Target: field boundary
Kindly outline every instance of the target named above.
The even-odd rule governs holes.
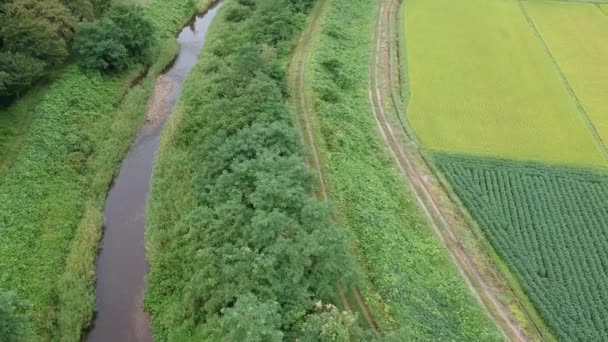
[[[330,199],[325,178],[321,164],[319,149],[315,136],[311,114],[312,110],[309,101],[308,90],[306,86],[306,65],[310,57],[310,53],[314,40],[318,34],[323,15],[333,0],[317,0],[311,12],[309,20],[299,38],[289,65],[289,85],[292,90],[290,101],[295,115],[295,125],[299,133],[302,144],[310,149],[308,161],[309,166],[317,172],[317,186],[316,197],[328,203]],[[377,323],[372,316],[361,295],[358,287],[349,288],[347,294],[341,284],[337,282],[336,287],[338,296],[344,308],[351,312],[360,312],[367,323],[376,334],[380,334]],[[355,306],[349,302],[349,297],[353,297],[357,305]],[[331,218],[336,221],[335,213]]]
[[[436,180],[438,189],[446,198],[440,198],[442,205],[448,205],[451,209],[452,215],[456,216],[456,221],[464,220],[464,228],[457,225],[456,233],[460,235],[466,239],[467,234],[472,234],[475,242],[487,259],[484,263],[497,273],[494,282],[506,285],[516,301],[518,306],[532,325],[535,335],[542,340],[552,341],[556,340],[534,305],[529,299],[522,286],[519,279],[497,253],[481,228],[457,195],[448,180],[435,165],[433,159],[421,146],[418,139],[414,132],[414,151],[409,151],[417,156],[419,166],[428,171]],[[408,0],[400,0],[401,4],[398,15],[397,23],[398,27],[397,37],[391,42],[405,57],[407,53],[405,31],[405,5]],[[403,116],[405,120],[399,120],[404,130],[412,130],[411,126],[407,128],[408,123],[406,113],[410,93],[408,83],[399,82],[399,85],[408,87],[408,89],[400,92],[409,95],[400,99],[403,103],[400,111],[395,107],[397,117]],[[391,65],[389,72],[407,73],[407,57],[403,59],[390,59],[392,63],[398,66]],[[399,77],[403,80],[408,80],[408,75]],[[554,0],[558,1],[569,1],[567,0]]]
[[[527,22],[541,46],[551,61],[559,76],[562,83],[575,103],[580,116],[584,122],[607,163],[608,163],[608,149],[606,144],[602,139],[589,116],[585,110],[580,100],[571,86],[567,78],[543,37],[538,28],[529,14],[524,5],[524,0],[517,0],[518,5]]]
[[[398,56],[406,53],[405,36],[401,30],[405,23],[403,14],[405,1],[399,1],[403,3],[396,12],[398,17],[394,19],[395,11],[389,11],[388,44],[389,64],[385,71],[386,83],[390,84],[390,99],[380,99],[376,102],[381,105],[391,104],[405,136],[397,132],[398,139],[393,134],[390,119],[379,106],[378,112],[383,114],[388,123],[378,123],[384,138],[396,139],[392,153],[399,165],[399,153],[411,163],[409,171],[418,175],[408,176],[412,190],[418,185],[430,204],[417,198],[438,234],[453,256],[454,250],[465,258],[465,265],[468,269],[464,275],[469,284],[475,285],[475,293],[479,290],[491,296],[484,298],[499,311],[489,310],[493,316],[497,315],[510,331],[510,335],[522,340],[530,338],[537,340],[553,339],[536,310],[530,302],[516,279],[486,239],[470,215],[450,190],[449,184],[438,174],[431,160],[419,147],[419,142],[415,134],[408,125],[407,117],[403,114],[406,110],[409,94],[407,75],[400,75],[396,81],[391,73],[407,73],[407,67]],[[511,307],[512,303],[505,303],[506,299],[501,300],[491,290],[502,287],[511,294],[508,297],[515,301],[516,311],[522,311],[525,318],[517,314]],[[469,238],[473,236],[475,246],[466,246],[460,240]],[[455,221],[459,222],[465,220],[464,227],[448,227]],[[443,231],[437,230],[433,220],[439,220],[444,227]],[[480,256],[469,257],[468,253],[478,254],[481,250],[483,260],[478,260]],[[396,34],[391,32],[393,24],[399,27]],[[395,85],[408,88],[397,91],[393,90]],[[490,286],[483,281],[486,277],[490,279]],[[435,202],[434,195],[439,197],[439,206]],[[374,102],[373,93],[370,88],[370,99]],[[401,162],[400,168],[404,173],[406,169]],[[526,328],[518,326],[523,320]],[[377,51],[385,51],[379,44]],[[384,94],[376,90],[378,98]],[[446,209],[449,222],[444,218]],[[471,272],[475,281],[470,283]],[[405,151],[398,144],[406,145]],[[425,175],[419,175],[422,169]],[[447,234],[448,244],[444,239]],[[445,208],[447,200],[449,209]],[[488,303],[482,303],[488,308]],[[522,303],[521,296],[525,298]],[[401,96],[399,100],[394,98]]]

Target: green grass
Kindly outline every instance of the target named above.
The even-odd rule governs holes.
[[[7,108],[0,111],[0,182],[14,162],[27,136],[33,116],[33,109],[35,106],[45,94],[47,87],[45,85],[34,88],[22,98]]]
[[[604,144],[608,143],[608,97],[605,92],[608,87],[608,44],[604,41],[608,34],[608,19],[597,5],[588,3],[574,3],[547,1],[525,1],[524,5],[569,83],[598,132]]]
[[[580,165],[606,166],[606,161],[579,112],[573,99],[560,79],[559,73],[514,0],[408,0],[405,7],[407,54],[411,97],[407,113],[413,128],[425,148],[432,150],[458,152],[525,160],[531,160]]]
[[[372,48],[371,35],[378,2],[370,0],[333,0],[323,22],[319,39],[315,46],[307,77],[312,86],[315,102],[315,128],[322,154],[321,158],[331,197],[340,224],[354,234],[357,255],[366,273],[367,285],[363,288],[365,297],[374,310],[381,329],[388,336],[403,341],[422,340],[483,341],[498,340],[502,338],[496,327],[470,292],[449,258],[447,252],[432,231],[394,167],[386,146],[379,137],[368,98],[368,64]]]
[[[528,295],[559,340],[566,341],[599,341],[608,339],[608,323],[605,318],[608,314],[608,275],[606,271],[608,260],[608,172],[585,169],[560,167],[541,164],[440,154],[435,159],[470,212],[478,222],[497,251],[516,273]]]
[[[164,40],[161,49],[156,52],[156,62],[149,72],[149,76],[141,85],[129,90],[130,84],[144,72],[142,66],[123,76],[102,77],[97,74],[83,72],[75,66],[68,66],[31,109],[33,117],[30,131],[14,163],[0,184],[0,288],[13,291],[33,305],[29,313],[35,331],[42,340],[54,340],[77,341],[92,315],[94,262],[102,221],[102,212],[106,192],[123,155],[127,150],[143,118],[147,96],[156,76],[172,59],[176,52],[176,43]],[[194,9],[188,1],[154,1],[149,9],[160,28],[159,37],[170,37],[179,27],[175,13],[182,12],[182,22],[188,20]],[[157,4],[162,5],[167,17],[158,14]],[[169,3],[173,6],[171,12],[167,7]]]

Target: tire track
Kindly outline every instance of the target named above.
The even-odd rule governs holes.
[[[388,94],[392,86],[390,45],[391,33],[391,13],[398,9],[400,4],[398,0],[386,0],[382,3],[378,16],[376,29],[372,36],[375,47],[370,62],[369,89],[368,93],[374,117],[382,138],[386,143],[400,173],[405,179],[415,199],[423,211],[434,231],[449,252],[450,257],[462,275],[468,287],[474,295],[486,309],[501,331],[506,338],[513,341],[525,341],[530,340],[523,333],[516,319],[508,308],[497,297],[475,266],[475,264],[460,242],[431,192],[427,183],[416,166],[416,160],[404,146],[395,133],[387,114],[386,102],[392,102],[399,118],[398,108],[394,97],[390,98]]]
[[[291,96],[291,100],[296,116],[296,125],[300,133],[301,142],[310,148],[311,152],[309,160],[309,164],[317,173],[318,187],[316,197],[324,201],[329,201],[330,197],[321,165],[320,155],[313,128],[311,114],[312,110],[308,101],[306,83],[306,63],[308,62],[315,36],[319,33],[321,19],[325,9],[329,6],[332,0],[317,0],[317,1],[310,15],[310,20],[301,35],[293,54],[289,67],[290,87],[292,92]],[[379,334],[378,327],[362,298],[358,288],[355,287],[349,290],[356,301],[359,309],[366,321],[376,334]],[[336,284],[338,295],[345,309],[353,313],[353,307],[340,283]]]

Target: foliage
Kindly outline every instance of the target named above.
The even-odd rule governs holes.
[[[6,342],[22,341],[29,334],[30,330],[29,323],[25,314],[26,309],[29,308],[27,304],[17,298],[14,294],[0,291],[0,340]]]
[[[605,62],[608,58],[608,44],[602,43],[602,37],[608,36],[608,21],[606,16],[596,4],[590,3],[540,2],[534,1],[522,3],[524,7],[531,17],[548,47],[553,57],[563,73],[603,141],[608,144],[608,116],[605,111],[608,106],[608,98],[605,94],[605,89],[608,89],[608,68]]]
[[[608,174],[604,172],[539,164],[439,154],[435,158],[441,169],[447,176],[457,193],[483,230],[496,250],[520,278],[525,291],[560,341],[599,341],[608,339],[608,324],[605,319],[608,314],[608,275],[605,268],[608,263],[608,182]]]
[[[26,311],[36,335],[49,340],[77,341],[92,315],[94,301],[93,284],[95,251],[101,228],[102,209],[109,184],[142,119],[146,104],[146,98],[155,78],[172,59],[175,53],[175,44],[170,44],[171,48],[158,48],[155,57],[160,62],[149,69],[151,79],[129,92],[130,85],[145,69],[139,67],[122,76],[102,77],[95,73],[85,73],[74,66],[67,67],[53,84],[42,91],[42,97],[32,105],[24,104],[32,111],[33,123],[17,158],[0,183],[0,287],[13,291],[33,305]],[[173,16],[155,16],[158,25],[177,31],[190,16],[192,8],[188,8],[188,0],[161,1],[164,9],[171,5],[182,12],[182,23],[176,23]],[[22,104],[22,98],[14,104]]]
[[[126,48],[120,41],[118,31],[111,21],[105,20],[92,23],[84,23],[80,25],[74,44],[73,49],[78,58],[78,63],[83,67],[89,69],[97,69],[103,71],[123,71],[129,68],[133,64]]]
[[[381,328],[393,341],[486,341],[501,340],[502,336],[472,295],[452,263],[445,249],[438,240],[394,167],[390,155],[378,134],[368,98],[368,63],[372,49],[371,32],[374,26],[377,0],[334,0],[323,19],[317,44],[312,54],[307,79],[312,83],[315,132],[321,151],[322,164],[332,200],[336,206],[339,222],[354,234],[360,262],[367,273],[367,284],[363,289],[368,304],[377,311],[375,317]],[[340,97],[329,99],[324,96],[326,89],[339,89]]]
[[[411,94],[407,115],[423,146],[432,150],[509,158],[520,160],[532,160],[580,165],[607,166],[599,145],[581,117],[573,97],[566,89],[555,66],[523,14],[517,1],[453,0],[412,0],[405,3],[405,32],[407,44],[407,60]],[[577,68],[586,64],[575,62]],[[605,65],[601,58],[597,65]],[[597,70],[590,65],[592,74]],[[585,37],[580,32],[575,37]],[[570,45],[565,48],[572,52]]]
[[[68,46],[71,41],[75,25],[75,20],[69,11],[57,0],[42,1],[34,0],[13,0],[1,5],[0,16],[0,91],[0,99],[19,94],[30,87],[35,81],[48,74],[49,70],[62,63],[68,55]]]
[[[284,102],[285,86],[284,53],[276,53],[276,47],[290,45],[298,28],[300,13],[295,12],[286,1],[241,0],[224,4],[210,29],[201,59],[186,81],[178,108],[165,132],[155,168],[148,212],[148,248],[151,267],[146,306],[151,313],[155,339],[159,341],[230,340],[262,341],[295,340],[302,333],[314,302],[320,299],[334,301],[336,281],[352,282],[353,266],[345,247],[346,236],[332,224],[327,206],[313,199],[313,178],[304,161],[296,132],[290,125],[291,116]],[[330,316],[323,316],[308,324],[322,324]],[[276,28],[265,30],[261,25],[270,25],[270,21]],[[282,37],[267,32],[287,32]]]
[[[73,48],[79,59],[80,66],[90,69],[97,69],[103,71],[122,71],[128,69],[134,62],[141,62],[151,46],[154,44],[155,37],[153,23],[146,18],[140,7],[135,5],[119,4],[112,7],[103,18],[92,23],[83,23],[79,28]]]

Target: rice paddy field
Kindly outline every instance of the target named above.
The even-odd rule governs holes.
[[[580,113],[574,100],[562,82],[559,72],[542,46],[516,1],[506,0],[410,0],[405,5],[405,26],[411,98],[407,112],[412,126],[424,146],[431,150],[446,151],[505,157],[521,160],[534,160],[581,165],[605,165],[606,161]]]
[[[585,112],[590,118],[604,143],[608,142],[608,62],[608,45],[604,37],[608,37],[608,18],[597,5],[589,3],[575,3],[548,1],[525,1],[524,6],[547,45],[550,51],[582,105]]]
[[[556,338],[561,341],[606,341],[608,337],[608,175],[606,169],[606,144],[608,137],[608,4],[536,0],[519,1],[511,0],[409,0],[405,6],[404,22],[410,97],[406,115],[423,148],[429,151],[435,164],[499,255],[510,268]]]

